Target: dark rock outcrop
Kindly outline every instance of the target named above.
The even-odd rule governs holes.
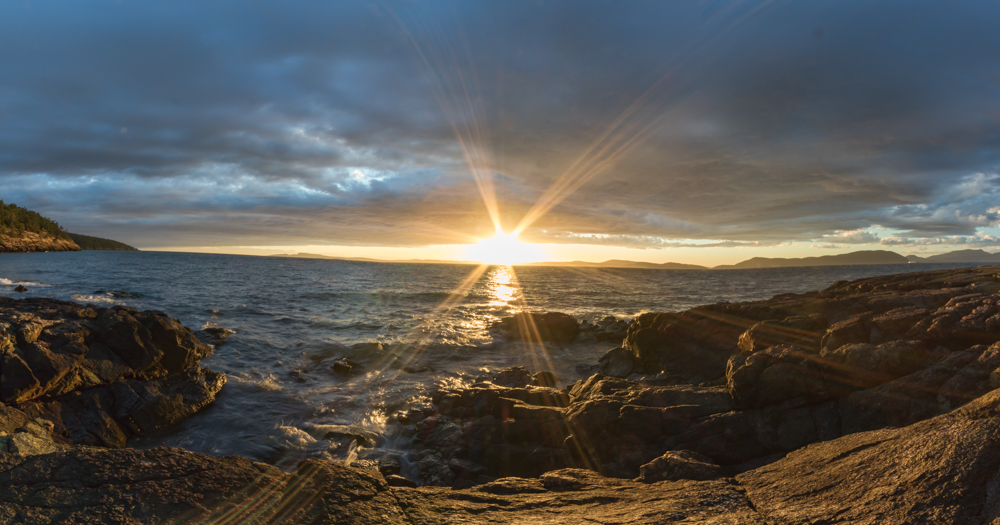
[[[513,340],[519,340],[529,342],[550,342],[559,345],[567,345],[577,338],[580,333],[580,326],[578,320],[567,314],[558,312],[538,313],[522,312],[510,317],[505,317],[492,326]]]
[[[994,490],[1000,466],[1000,391],[995,391],[947,414],[905,427],[864,432],[805,447],[765,466],[728,479],[662,481],[650,483],[607,477],[586,469],[555,469],[532,479],[507,477],[478,483],[469,488],[407,487],[406,479],[390,474],[390,483],[377,472],[314,460],[303,461],[292,474],[238,457],[216,458],[172,448],[160,448],[147,451],[75,448],[30,455],[0,452],[0,523],[175,523],[181,517],[188,523],[222,522],[343,524],[556,523],[729,523],[752,524],[783,523],[955,523],[987,525],[1000,518],[1000,500]],[[670,457],[707,466],[698,476],[712,476],[711,465],[697,455],[679,452]]]
[[[0,299],[0,401],[36,418],[50,421],[54,426],[54,436],[57,442],[116,447],[124,447],[129,436],[155,434],[175,424],[211,403],[226,381],[224,376],[197,365],[212,349],[198,340],[180,322],[159,312],[141,312],[125,307],[105,308],[49,299]]]
[[[822,292],[780,295],[766,301],[711,305],[673,314],[643,314],[630,323],[623,347],[610,350],[599,362],[601,372],[562,391],[531,391],[532,375],[522,368],[509,369],[494,377],[493,384],[435,393],[432,407],[414,429],[414,452],[425,483],[457,486],[503,476],[535,476],[557,468],[585,468],[620,478],[637,478],[642,467],[683,450],[702,455],[729,475],[761,466],[806,445],[872,429],[904,426],[945,413],[1000,385],[1000,275],[997,268],[973,268],[867,279],[834,285]],[[473,462],[477,468],[452,468],[451,459]]]

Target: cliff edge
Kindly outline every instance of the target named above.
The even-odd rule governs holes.
[[[28,232],[24,232],[19,235],[0,233],[0,253],[25,252],[45,252],[68,251],[81,251],[80,246],[70,239],[56,237],[45,233]]]

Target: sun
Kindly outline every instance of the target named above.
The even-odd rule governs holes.
[[[483,239],[479,243],[469,246],[466,251],[466,257],[472,260],[494,265],[511,265],[530,262],[536,262],[545,260],[545,256],[540,248],[532,244],[519,241],[516,233],[508,234],[499,231],[496,236],[488,239]]]

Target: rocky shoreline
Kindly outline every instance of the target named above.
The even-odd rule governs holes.
[[[58,238],[50,235],[31,232],[25,232],[18,236],[11,236],[0,232],[0,253],[43,252],[74,251],[79,251],[82,249],[72,239],[64,238]]]
[[[212,349],[164,313],[89,306],[46,299],[0,299],[0,500],[0,523],[159,523],[163,522],[338,523],[666,523],[995,523],[1000,515],[1000,337],[1000,266],[905,274],[839,282],[820,292],[778,295],[767,301],[707,305],[682,312],[645,314],[626,324],[610,319],[586,326],[558,313],[515,316],[496,327],[512,336],[563,345],[582,334],[617,343],[579,382],[558,390],[551,375],[514,367],[468,387],[437,391],[430,405],[393,416],[389,427],[412,444],[407,458],[384,456],[362,468],[315,460],[304,461],[293,474],[237,457],[215,458],[168,447],[142,451],[126,448],[130,437],[161,432],[213,402],[226,378],[198,364]],[[399,477],[402,461],[416,465],[418,478]]]

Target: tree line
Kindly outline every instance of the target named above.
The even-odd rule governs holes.
[[[70,239],[69,235],[64,228],[57,223],[33,211],[20,207],[13,203],[7,204],[0,200],[0,232],[20,235],[26,232],[43,233],[57,238]]]

